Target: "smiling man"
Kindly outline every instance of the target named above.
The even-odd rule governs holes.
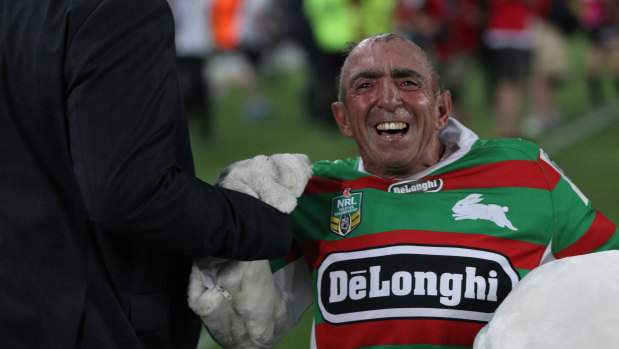
[[[436,131],[442,130],[446,125],[451,107],[450,93],[440,89],[439,78],[422,50],[410,42],[395,36],[382,36],[375,39],[363,41],[352,50],[343,67],[340,79],[340,90],[339,101],[332,105],[333,114],[344,136],[354,138],[357,144],[366,170],[374,175],[389,179],[403,178],[425,169],[439,161],[444,151],[444,147],[439,141]]]
[[[450,93],[441,88],[440,81],[425,53],[413,43],[400,35],[381,34],[366,39],[351,48],[341,71],[339,100],[331,105],[333,114],[343,134],[354,139],[361,155],[347,160],[319,161],[313,165],[313,174],[293,214],[295,246],[284,259],[271,261],[274,279],[281,290],[275,296],[259,286],[251,288],[265,300],[280,296],[286,304],[287,315],[261,318],[260,323],[273,322],[278,329],[283,318],[290,320],[286,328],[291,327],[312,302],[314,319],[310,348],[471,348],[476,335],[522,277],[541,264],[558,258],[618,248],[619,240],[615,225],[603,216],[536,144],[518,139],[483,140],[450,116],[451,108]],[[232,303],[247,319],[255,306],[232,294]],[[286,329],[275,333],[265,345],[274,344]]]

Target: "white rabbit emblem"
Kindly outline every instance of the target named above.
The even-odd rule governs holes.
[[[512,225],[511,221],[506,217],[505,213],[509,210],[507,206],[501,206],[493,204],[477,204],[483,200],[482,194],[471,194],[456,203],[452,209],[455,220],[461,220],[468,219],[475,220],[480,219],[492,221],[500,227],[506,227],[516,232],[518,229]]]

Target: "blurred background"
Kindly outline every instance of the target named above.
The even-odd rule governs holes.
[[[237,0],[168,0],[175,16],[179,82],[188,114],[197,175],[211,184],[229,163],[261,154],[305,152],[312,161],[353,157],[358,153],[354,142],[341,135],[331,117],[330,105],[336,98],[336,80],[343,58],[341,53],[346,44],[376,33],[397,32],[406,35],[426,51],[434,61],[445,88],[452,92],[453,115],[483,138],[519,137],[539,143],[597,208],[616,224],[619,220],[619,0]],[[307,315],[276,348],[305,348],[309,346],[311,314]],[[205,332],[199,344],[200,349],[218,348]]]

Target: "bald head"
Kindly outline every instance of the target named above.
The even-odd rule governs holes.
[[[345,50],[346,57],[338,78],[338,101],[345,102],[345,95],[346,91],[345,84],[346,84],[345,77],[346,72],[349,68],[350,58],[358,52],[372,43],[379,42],[388,42],[394,40],[399,40],[410,44],[414,57],[411,57],[412,60],[417,60],[423,65],[423,69],[427,70],[430,74],[432,81],[433,90],[438,93],[442,90],[440,78],[428,56],[421,48],[401,34],[391,33],[384,33],[369,37],[357,43],[350,43]]]

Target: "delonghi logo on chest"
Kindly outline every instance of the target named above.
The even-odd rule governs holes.
[[[440,191],[443,185],[442,179],[438,179],[436,180],[421,180],[423,181],[415,180],[403,181],[391,184],[388,188],[389,192],[406,194],[410,193],[431,192],[435,192]]]
[[[337,252],[327,255],[318,269],[317,282],[319,307],[326,322],[337,324],[387,318],[448,318],[487,322],[496,308],[520,279],[518,274],[504,255],[491,251],[457,247],[414,245],[394,245],[372,249],[344,252]]]

